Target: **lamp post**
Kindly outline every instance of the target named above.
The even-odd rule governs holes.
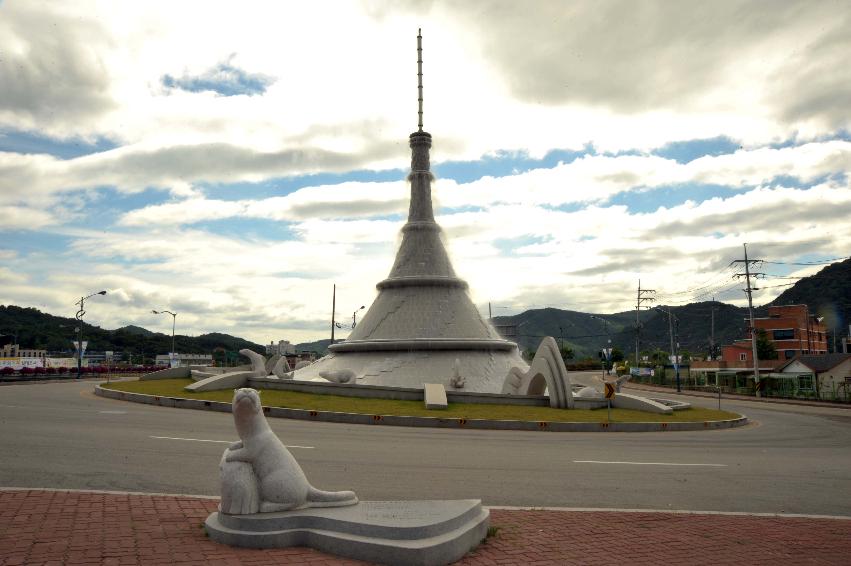
[[[362,305],[359,309],[357,309],[353,312],[353,316],[352,329],[354,329],[356,325],[356,317],[359,310],[361,310],[365,309],[365,306]]]
[[[175,353],[175,331],[176,319],[177,313],[167,310],[163,310],[159,311],[155,310],[151,310],[153,314],[168,314],[173,317],[172,338],[172,346],[170,356],[170,362],[169,367],[171,367],[174,362],[176,354]]]
[[[105,290],[100,291],[81,298],[76,304],[79,305],[79,309],[74,317],[79,321],[79,326],[77,327],[78,335],[77,352],[78,356],[77,369],[77,379],[81,379],[81,365],[83,353],[83,318],[85,314],[84,305],[85,300],[97,295],[106,295],[107,291]]]

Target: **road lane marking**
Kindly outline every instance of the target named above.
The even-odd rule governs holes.
[[[638,465],[672,466],[692,466],[715,467],[727,467],[727,464],[687,463],[676,463],[654,462],[640,462],[618,461],[606,461],[584,460],[573,460],[574,463],[606,464]]]
[[[97,411],[101,414],[127,414],[127,411],[117,410],[100,410],[102,411]]]
[[[207,443],[224,443],[231,444],[235,441],[213,440],[175,437],[155,436],[149,436],[149,438],[158,439],[162,439],[184,441],[209,442]],[[284,445],[288,448],[313,449],[316,447],[311,446],[289,445]]]

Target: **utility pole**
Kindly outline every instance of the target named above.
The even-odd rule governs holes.
[[[331,344],[334,345],[335,333],[335,312],[336,290],[336,286],[334,283],[333,287],[332,298],[332,310],[331,333]]]
[[[715,319],[714,315],[717,309],[715,306],[715,298],[713,295],[712,300],[712,306],[710,310],[711,314],[711,324],[710,347],[710,353],[709,351],[710,360],[714,360],[715,354],[715,325],[714,323]]]
[[[679,369],[679,353],[678,330],[678,318],[669,310],[658,306],[654,308],[666,313],[668,316],[669,336],[671,357],[673,358],[672,362],[674,366],[677,392],[681,392],[681,387]],[[676,333],[675,331],[674,322],[676,323]]]
[[[747,252],[747,245],[745,242],[744,247],[744,260],[734,260],[733,263],[740,263],[744,264],[747,287],[743,290],[747,293],[752,347],[754,379],[757,397],[762,397],[759,374],[759,366],[757,346],[757,334],[754,321],[752,299],[752,291],[760,289],[751,286],[750,279],[752,275],[755,277],[761,274],[750,272],[750,265],[763,260],[748,259]],[[737,278],[744,274],[735,274]]]
[[[635,359],[635,363],[636,369],[639,365],[640,335],[640,327],[639,312],[643,302],[650,302],[656,299],[650,296],[657,291],[650,289],[641,289],[639,278],[638,286],[636,308],[636,336]]]

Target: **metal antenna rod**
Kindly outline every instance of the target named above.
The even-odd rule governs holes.
[[[418,65],[418,128],[420,132],[423,131],[423,97],[422,74],[422,43],[421,28],[419,28],[417,37]]]

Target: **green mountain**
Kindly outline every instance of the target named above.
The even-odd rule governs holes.
[[[611,314],[593,314],[549,308],[528,311],[512,316],[495,317],[494,322],[498,325],[516,325],[517,335],[515,339],[523,350],[535,351],[543,336],[552,336],[573,350],[576,358],[596,357],[598,351],[605,346],[610,338],[612,347],[620,349],[630,359],[634,356],[636,332],[635,310]],[[699,355],[708,355],[712,333],[712,315],[715,310],[715,345],[728,344],[743,334],[747,310],[720,302],[702,302],[676,307],[661,306],[670,311],[679,321],[678,326],[671,325],[671,329],[679,337],[680,349]],[[668,315],[659,309],[640,311],[641,338],[640,350],[670,349]]]
[[[79,321],[73,318],[59,317],[42,312],[34,308],[24,308],[12,305],[6,306],[0,305],[0,335],[12,335],[22,347],[44,349],[53,352],[72,352]],[[153,332],[137,326],[127,326],[114,330],[108,330],[85,323],[83,330],[83,340],[88,342],[88,351],[113,351],[131,354],[135,356],[144,355],[146,359],[152,359],[158,354],[165,354],[171,351],[172,336]],[[193,337],[181,335],[175,335],[175,349],[181,353],[195,353],[210,354],[219,349],[235,352],[245,347],[263,353],[265,347],[237,337],[219,333],[212,333]]]
[[[809,306],[811,311],[824,318],[831,339],[835,329],[838,336],[848,336],[848,326],[851,322],[851,257],[841,262],[831,264],[825,267],[815,274],[800,280],[773,300],[769,305],[804,304]]]

